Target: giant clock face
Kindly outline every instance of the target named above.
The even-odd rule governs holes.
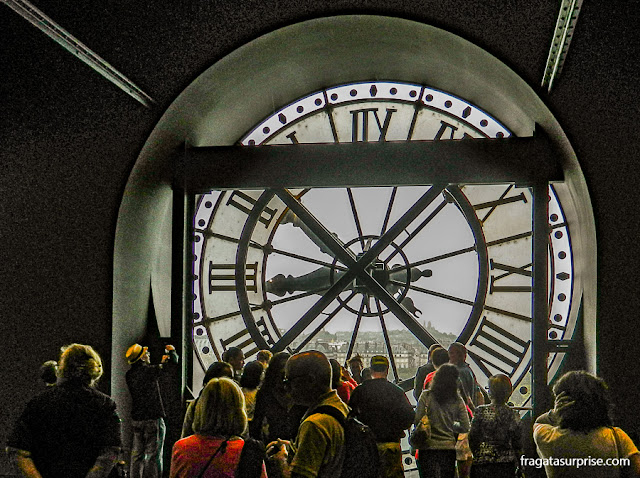
[[[249,358],[260,349],[299,351],[316,346],[322,331],[350,331],[349,339],[342,345],[348,355],[357,350],[364,332],[378,331],[393,361],[395,342],[390,338],[398,329],[410,332],[425,348],[439,340],[433,329],[467,345],[470,364],[482,385],[494,373],[507,373],[515,385],[511,401],[517,405],[526,405],[530,395],[532,292],[532,196],[530,190],[513,184],[453,185],[444,185],[374,188],[324,188],[215,191],[198,196],[194,221],[193,335],[195,352],[204,367],[218,359],[226,348],[239,345]],[[394,82],[371,82],[337,86],[313,93],[274,112],[239,141],[245,146],[339,142],[428,140],[441,141],[507,137],[512,134],[494,118],[464,100],[424,86]],[[570,313],[573,282],[571,243],[560,203],[550,186],[549,309],[549,339],[569,338],[574,326]],[[558,368],[561,356],[550,355],[549,366],[552,373]]]

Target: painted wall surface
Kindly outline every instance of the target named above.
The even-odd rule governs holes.
[[[152,110],[144,108],[72,56],[3,5],[0,26],[4,32],[2,94],[0,180],[2,225],[0,231],[0,335],[2,342],[0,436],[2,443],[27,399],[42,389],[36,371],[42,362],[57,357],[60,346],[73,342],[91,343],[103,357],[107,369],[100,389],[111,391],[112,339],[114,242],[117,217],[134,164],[161,115],[181,91],[212,64],[262,34],[308,19],[339,14],[364,13],[402,17],[427,23],[452,32],[477,45],[507,64],[537,92],[568,136],[586,179],[596,220],[598,275],[597,331],[588,331],[598,339],[598,371],[611,386],[620,425],[635,432],[639,421],[637,352],[640,330],[633,325],[639,306],[635,286],[638,278],[636,238],[640,232],[634,206],[640,198],[635,179],[639,149],[636,127],[640,101],[636,92],[640,73],[634,2],[604,0],[585,2],[562,74],[550,96],[539,88],[557,15],[556,2],[540,5],[520,0],[496,7],[480,1],[413,2],[412,6],[391,2],[382,6],[373,1],[325,2],[321,5],[300,6],[294,1],[260,2],[192,2],[188,7],[167,1],[154,2],[153,6],[101,2],[81,6],[67,0],[37,6],[139,85],[158,102]],[[129,305],[125,313],[131,314],[132,334],[144,335],[139,317],[147,315],[148,301]],[[150,204],[149,214],[165,217],[168,204],[152,200],[159,190],[139,191]],[[142,171],[140,180],[157,183],[153,170]],[[165,266],[156,263],[150,271],[137,271],[150,277]],[[10,473],[5,458],[0,459],[0,475]],[[140,250],[159,248],[162,244],[138,243]],[[127,238],[134,245],[144,231]]]

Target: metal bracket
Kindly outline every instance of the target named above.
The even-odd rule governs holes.
[[[559,14],[556,26],[541,85],[543,87],[547,86],[548,92],[550,92],[555,79],[559,76],[563,66],[576,25],[579,12],[582,6],[583,0],[562,0]]]

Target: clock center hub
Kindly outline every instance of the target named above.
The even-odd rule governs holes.
[[[385,287],[388,285],[390,277],[388,268],[384,262],[376,260],[365,269],[366,273],[373,277],[381,286]],[[367,287],[362,281],[361,277],[356,277],[354,284],[354,290],[361,293],[367,293],[368,291]],[[356,255],[358,260],[364,253]]]

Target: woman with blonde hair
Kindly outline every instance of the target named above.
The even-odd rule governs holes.
[[[195,407],[193,426],[195,434],[180,440],[173,446],[170,474],[170,478],[226,478],[259,476],[266,478],[266,472],[263,461],[253,449],[249,456],[249,450],[241,436],[247,425],[247,418],[245,410],[244,397],[238,385],[230,378],[214,378],[206,385]]]
[[[120,420],[116,412],[116,404],[111,398],[95,389],[95,384],[103,374],[102,359],[90,345],[72,344],[63,348],[58,367],[58,383],[32,399],[27,405],[8,440],[8,452],[23,476],[40,476],[48,478],[90,478],[107,477],[117,459],[121,441]]]

